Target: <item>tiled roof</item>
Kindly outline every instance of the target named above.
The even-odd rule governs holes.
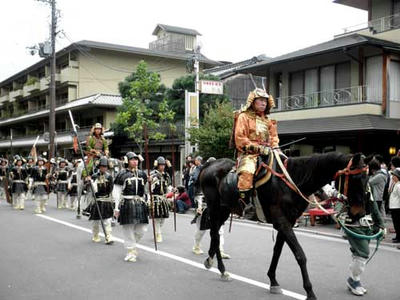
[[[153,35],[157,35],[158,31],[161,29],[167,32],[180,33],[180,34],[193,35],[201,35],[197,30],[186,28],[168,25],[162,24],[157,24],[157,25],[153,32]]]
[[[162,51],[136,47],[108,43],[92,41],[87,40],[83,40],[73,44],[70,46],[78,45],[74,47],[84,46],[91,48],[95,48],[109,50],[132,53],[141,55],[152,56],[168,58],[182,60],[187,60],[193,56],[193,53],[191,52],[186,53]],[[203,63],[214,65],[223,65],[220,62],[211,60],[206,57],[202,54],[199,54],[199,61]]]
[[[104,107],[116,107],[122,105],[122,99],[120,95],[102,94],[97,94],[72,101],[55,108],[56,112],[67,111],[65,110],[72,109],[89,106]],[[0,126],[16,123],[26,120],[34,119],[38,118],[43,117],[49,114],[49,109],[45,109],[37,112],[31,113],[26,114],[18,117],[5,119],[6,120],[0,120]]]
[[[267,61],[261,62],[254,65],[244,67],[238,70],[238,72],[247,72],[252,70],[259,69],[265,66],[273,64],[280,63],[293,60],[298,59],[309,56],[313,56],[321,54],[338,50],[346,49],[347,47],[351,47],[368,44],[371,45],[376,45],[390,48],[400,50],[400,44],[382,40],[365,36],[358,34],[352,34],[354,35],[345,36],[341,37],[322,43],[292,52],[273,58]]]

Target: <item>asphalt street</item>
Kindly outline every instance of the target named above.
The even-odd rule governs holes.
[[[74,211],[55,209],[55,199],[51,198],[47,212],[43,215],[35,215],[33,202],[28,200],[24,211],[15,211],[3,200],[0,204],[0,214],[2,234],[0,245],[0,300],[39,299],[196,299],[305,299],[300,270],[289,248],[284,246],[276,277],[284,290],[284,295],[269,295],[266,272],[272,255],[274,232],[270,227],[234,221],[231,234],[225,230],[225,251],[231,255],[232,259],[224,261],[228,272],[232,274],[233,282],[220,281],[217,270],[207,271],[202,264],[207,255],[196,256],[191,251],[195,226],[190,224],[193,214],[177,215],[177,229],[174,233],[172,214],[163,227],[164,241],[158,245],[158,252],[154,251],[151,225],[140,244],[138,261],[134,263],[124,262],[123,236],[119,225],[112,228],[116,242],[111,246],[91,241],[91,224],[85,216],[77,220]],[[345,286],[351,254],[346,240],[298,231],[297,235],[308,259],[308,270],[318,299],[355,299]],[[371,299],[399,300],[400,250],[383,245],[368,266],[362,280],[369,292],[362,298]],[[209,245],[209,238],[207,234],[201,244],[205,253]]]

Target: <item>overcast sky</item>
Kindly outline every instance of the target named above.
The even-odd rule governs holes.
[[[157,23],[165,24],[195,29],[201,33],[202,53],[212,60],[238,61],[262,54],[272,57],[280,55],[332,39],[334,35],[342,32],[342,28],[367,22],[367,12],[334,3],[330,0],[205,0],[200,1],[182,0],[142,0],[138,1],[126,0],[57,0],[57,7],[62,15],[58,28],[66,33],[68,39],[60,35],[57,41],[57,50],[79,40],[91,40],[147,48],[149,42],[156,40],[152,33]],[[11,1],[1,1],[0,8],[1,13],[0,22],[1,37],[0,62],[0,82],[41,59],[37,56],[31,56],[26,48],[48,38],[50,18],[50,6],[36,0],[13,0]]]

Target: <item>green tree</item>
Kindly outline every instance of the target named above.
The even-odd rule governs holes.
[[[234,116],[232,104],[228,102],[217,102],[214,106],[208,105],[205,110],[204,117],[200,124],[199,128],[192,128],[188,129],[190,136],[190,142],[193,144],[197,143],[199,147],[199,154],[204,157],[208,157],[213,156],[217,158],[227,157],[232,159],[234,155],[234,149],[229,149],[229,143],[233,125]]]
[[[165,93],[165,86],[161,84],[159,74],[147,71],[147,64],[142,60],[137,67],[136,71],[129,76],[122,82],[119,85],[120,92],[123,98],[123,104],[118,110],[115,124],[113,125],[113,129],[120,133],[124,132],[128,138],[133,139],[138,145],[142,152],[144,140],[144,129],[147,128],[149,139],[161,140],[165,138],[167,134],[161,133],[159,128],[169,126],[173,131],[174,127],[172,123],[175,113],[169,107],[167,102],[164,97]]]
[[[185,111],[185,90],[191,92],[195,92],[195,75],[191,74],[176,79],[173,84],[171,89],[167,89],[167,95],[168,103],[170,107],[176,114],[176,120],[183,120]],[[204,118],[204,112],[207,106],[215,106],[216,102],[221,102],[228,101],[228,97],[224,91],[223,95],[204,94],[200,94],[200,119]],[[219,80],[218,76],[200,74],[200,79],[209,80]]]

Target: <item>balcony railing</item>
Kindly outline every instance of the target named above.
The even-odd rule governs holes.
[[[400,13],[396,13],[398,14],[391,15],[376,19],[363,23],[343,28],[343,32],[337,36],[344,35],[367,29],[374,34],[380,33],[386,31],[400,28]]]
[[[23,90],[21,89],[16,89],[18,90],[10,91],[9,95],[10,101],[11,102],[12,102],[16,100],[16,98],[24,96],[23,95]]]
[[[381,91],[367,86],[354,86],[354,87],[316,92],[307,94],[295,95],[287,97],[282,97],[277,99],[277,106],[275,111],[283,111],[299,109],[317,108],[320,107],[337,106],[360,103],[381,103]]]
[[[9,101],[10,98],[8,94],[6,95],[4,95],[0,97],[0,103],[2,103],[8,101]]]

